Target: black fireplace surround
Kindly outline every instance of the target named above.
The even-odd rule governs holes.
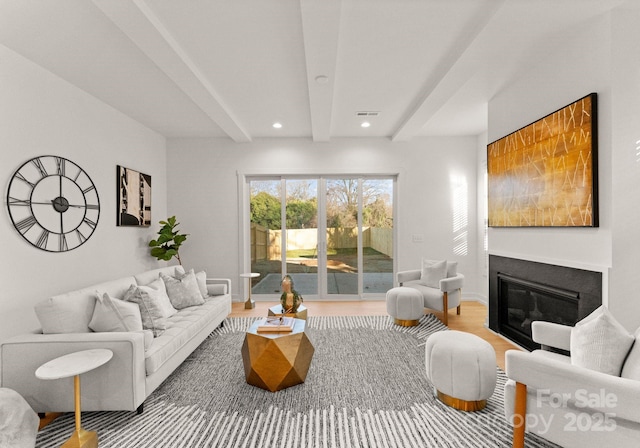
[[[602,273],[598,272],[519,259],[489,255],[489,328],[530,350],[541,347],[531,339],[531,321],[542,320],[572,326],[602,304]]]

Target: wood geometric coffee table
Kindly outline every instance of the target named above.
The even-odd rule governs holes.
[[[314,352],[314,348],[305,331],[305,321],[300,319],[294,319],[294,328],[292,332],[274,333],[270,332],[264,333],[257,333],[257,327],[260,321],[256,321],[248,330],[241,350],[247,383],[272,392],[278,391],[304,382],[308,372]]]

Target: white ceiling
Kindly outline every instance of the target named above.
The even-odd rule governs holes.
[[[0,0],[0,43],[17,52],[166,137],[228,137],[240,143],[263,137],[302,137],[324,142],[336,137],[387,137],[398,142],[425,135],[477,135],[487,129],[487,102],[532,63],[542,63],[540,52],[553,51],[563,35],[602,16],[625,0],[157,0]],[[379,111],[368,129],[361,128],[357,111]],[[315,81],[318,76],[329,77],[324,85]],[[271,126],[276,120],[284,124],[280,130]]]

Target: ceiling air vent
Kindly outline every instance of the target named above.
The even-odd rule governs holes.
[[[376,117],[381,113],[378,111],[357,111],[356,114],[356,116],[361,117]]]

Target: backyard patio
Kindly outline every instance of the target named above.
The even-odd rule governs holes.
[[[353,249],[333,249],[327,256],[328,282],[326,291],[330,294],[353,294],[357,292],[357,251]],[[363,248],[364,293],[378,293],[385,292],[393,286],[393,259],[371,248]],[[287,274],[291,275],[295,283],[295,288],[302,294],[309,292],[317,293],[317,255],[312,251],[297,250],[288,252],[286,266]],[[280,294],[280,283],[283,275],[280,260],[259,260],[252,263],[252,272],[260,273],[260,277],[252,279],[252,294]]]

